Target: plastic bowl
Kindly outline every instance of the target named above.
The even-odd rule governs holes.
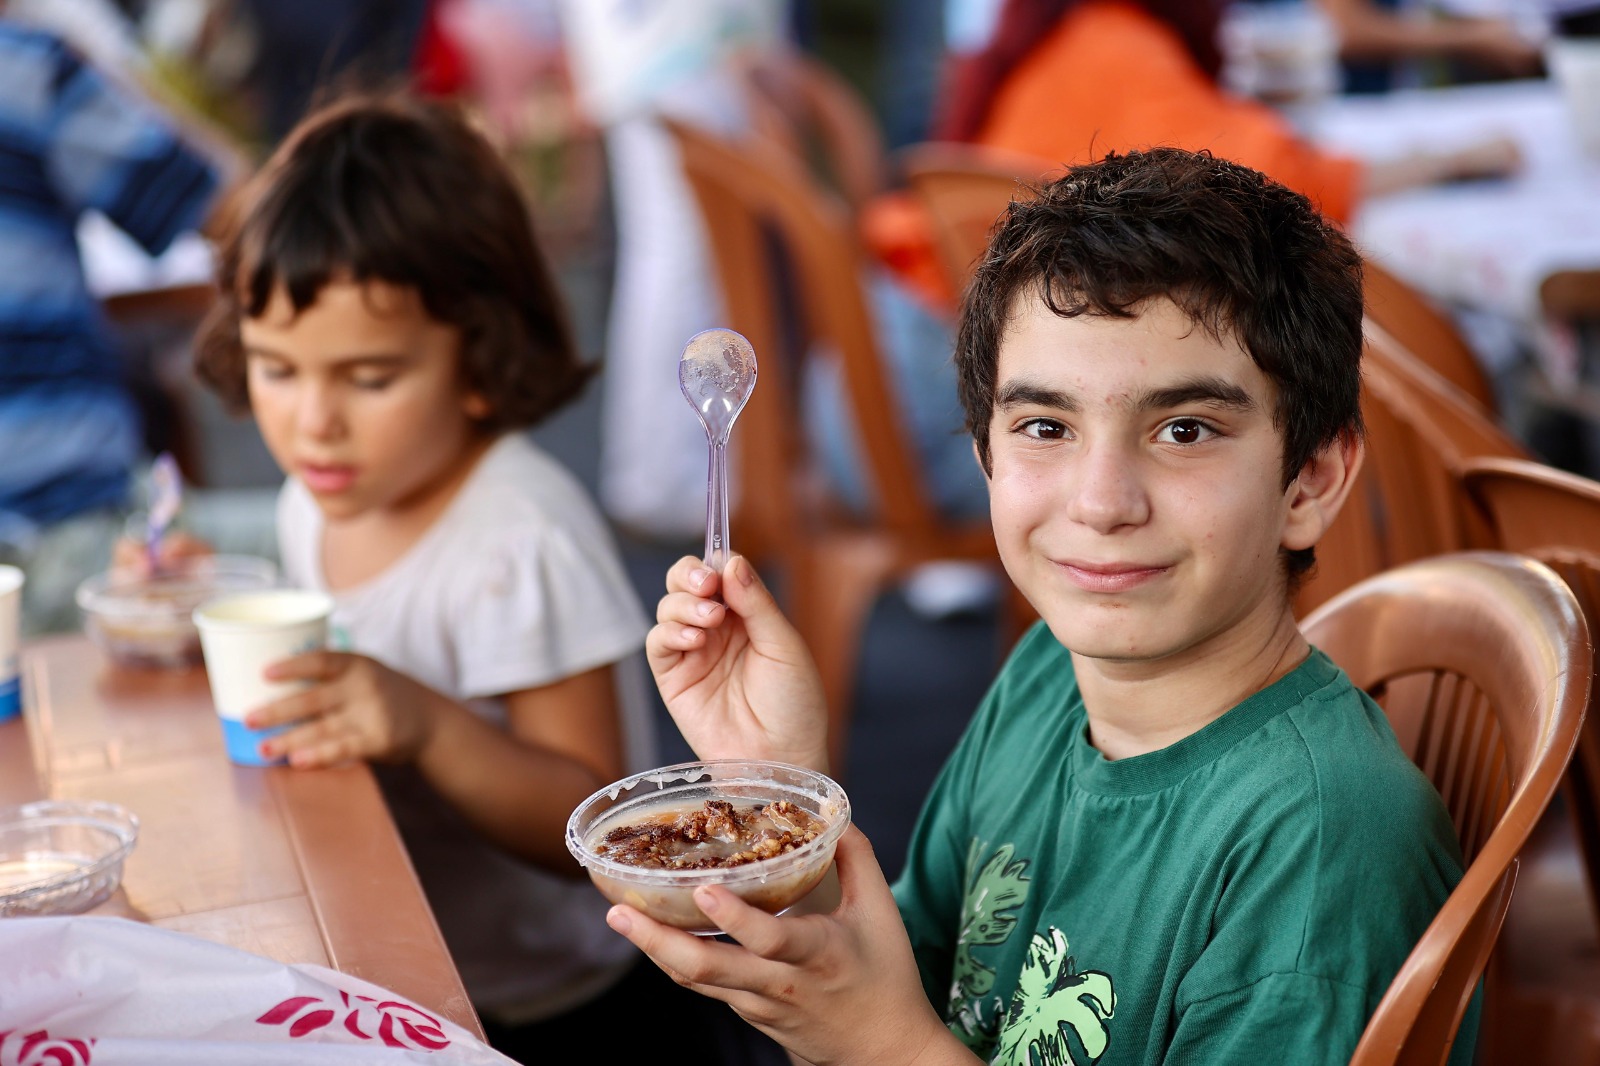
[[[77,913],[91,908],[108,898],[120,885],[124,860],[135,844],[139,823],[137,817],[118,804],[92,801],[41,801],[0,810],[0,917]]]
[[[85,628],[93,641],[118,665],[135,667],[184,668],[200,665],[202,658],[199,639],[191,614],[201,603],[220,594],[271,588],[278,583],[278,570],[270,560],[251,556],[213,555],[176,561],[158,575],[139,577],[108,570],[87,579],[77,588],[76,600],[84,615]]]
[[[565,843],[603,895],[613,903],[626,903],[662,923],[707,936],[721,931],[695,905],[692,890],[703,885],[723,885],[752,905],[774,914],[783,912],[812,890],[830,867],[839,838],[850,822],[850,805],[843,788],[825,775],[784,763],[728,760],[679,764],[632,775],[602,789],[579,805],[568,820]],[[825,824],[814,839],[779,855],[738,865],[695,869],[668,869],[635,865],[609,858],[597,850],[608,833],[622,826],[659,819],[669,811],[699,808],[708,800],[726,800],[740,810],[787,799]]]

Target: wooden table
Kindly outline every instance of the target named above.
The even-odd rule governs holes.
[[[124,805],[142,820],[138,841],[127,861],[121,891],[91,913],[126,916],[287,962],[321,964],[381,985],[481,1036],[482,1031],[373,777],[366,765],[318,771],[241,767],[227,761],[203,671],[136,671],[113,668],[85,637],[50,637],[25,646],[22,657],[25,718],[0,724],[0,805],[40,798],[108,800]]]

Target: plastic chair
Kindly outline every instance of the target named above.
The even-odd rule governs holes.
[[[735,527],[744,551],[760,563],[776,561],[783,572],[786,607],[813,652],[828,696],[833,766],[842,766],[858,647],[872,603],[891,582],[921,563],[958,558],[1000,565],[987,520],[955,523],[942,516],[932,502],[880,358],[862,283],[864,260],[845,206],[817,184],[793,157],[766,144],[736,145],[683,123],[668,121],[703,214],[722,285],[729,325],[750,339],[762,363],[762,377],[739,424]],[[799,352],[780,315],[786,293],[792,295],[806,341],[838,354],[854,429],[875,507],[867,518],[850,514],[826,493],[816,464],[807,453],[798,404]]]
[[[1013,198],[1030,195],[1028,183],[1040,179],[1049,169],[1048,162],[1021,155],[956,142],[931,142],[907,146],[897,155],[898,169],[928,215],[939,255],[953,293],[961,293],[989,242],[994,227]]]
[[[1556,570],[1573,590],[1592,629],[1600,628],[1600,483],[1527,460],[1489,459],[1468,463],[1462,475],[1467,493],[1489,514],[1500,548],[1536,557]],[[1600,921],[1600,733],[1592,720],[1581,733],[1577,753],[1568,771],[1563,790],[1586,872],[1591,905]]]
[[[1409,352],[1472,399],[1487,412],[1494,413],[1499,405],[1489,376],[1452,321],[1420,293],[1369,258],[1364,265],[1364,292],[1367,315]]]
[[[1371,1017],[1351,1060],[1351,1066],[1442,1066],[1479,979],[1484,973],[1509,905],[1519,852],[1559,786],[1577,740],[1590,685],[1589,631],[1576,599],[1554,570],[1530,558],[1495,551],[1444,555],[1383,572],[1346,590],[1315,611],[1302,625],[1307,636],[1383,706],[1401,744],[1439,790],[1459,836],[1467,866],[1463,878],[1412,951]]]
[[[1296,614],[1303,616],[1344,588],[1379,571],[1436,554],[1497,545],[1482,513],[1467,500],[1459,479],[1466,461],[1485,457],[1527,458],[1528,452],[1469,397],[1407,352],[1378,324],[1369,319],[1364,324],[1362,410],[1367,432],[1367,459],[1343,510],[1317,548],[1318,567],[1296,593]]]
[[[868,103],[850,83],[820,60],[796,49],[782,48],[753,53],[744,60],[741,72],[746,89],[754,139],[764,140],[815,167],[851,209],[856,210],[887,187],[890,169],[884,138]]]

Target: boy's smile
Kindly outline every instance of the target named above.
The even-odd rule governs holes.
[[[1128,681],[1234,650],[1247,660],[1292,621],[1281,549],[1313,544],[1322,527],[1300,512],[1298,483],[1284,487],[1284,441],[1273,420],[1276,388],[1233,338],[1214,338],[1165,298],[1149,302],[1135,318],[1055,316],[1036,295],[1021,298],[1000,345],[994,412],[990,426],[992,519],[999,550],[1009,573],[1065,647]]]

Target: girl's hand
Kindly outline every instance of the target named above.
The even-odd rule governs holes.
[[[160,539],[157,566],[169,566],[180,561],[214,554],[214,550],[209,543],[181,530],[170,530]],[[123,536],[114,544],[111,568],[114,572],[140,578],[149,577],[152,569],[146,545],[136,538]]]
[[[251,711],[245,724],[254,730],[295,723],[296,727],[261,742],[262,757],[274,759],[286,755],[293,767],[321,767],[356,759],[403,763],[414,761],[431,736],[438,716],[449,701],[445,696],[366,656],[330,651],[315,651],[270,665],[265,674],[270,681],[314,681],[316,686]]]
[[[802,638],[784,616],[746,557],[735,555],[720,575],[692,556],[680,559],[667,574],[667,593],[657,605],[657,623],[646,639],[647,656],[662,698],[683,735],[700,759],[759,758],[792,763],[827,772],[826,709],[820,677]]]
[[[944,1026],[926,997],[893,896],[865,836],[853,825],[841,838],[835,858],[843,897],[832,914],[775,917],[748,905],[723,887],[698,888],[695,901],[737,944],[699,937],[652,921],[634,908],[618,904],[608,914],[608,922],[682,985],[730,1005],[742,1017],[806,1061],[817,1066],[844,1061],[883,1064],[974,1063],[978,1061]]]

